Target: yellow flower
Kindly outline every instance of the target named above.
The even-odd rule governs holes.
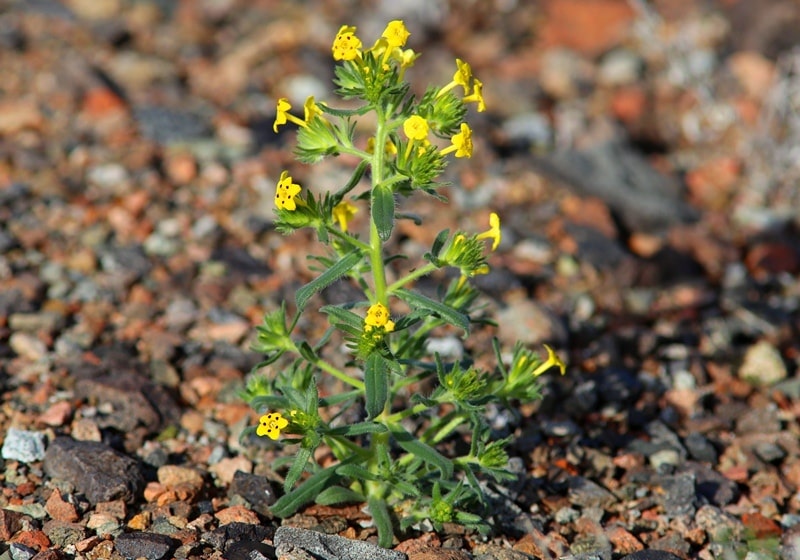
[[[406,119],[403,124],[403,130],[406,136],[411,140],[419,140],[421,141],[427,139],[429,128],[428,122],[422,117],[418,115],[413,115]]]
[[[258,436],[266,436],[273,440],[277,440],[280,436],[280,432],[289,425],[289,421],[282,417],[281,413],[276,412],[274,413],[269,413],[260,417],[258,426],[256,432]]]
[[[362,41],[355,35],[356,27],[343,25],[340,29],[335,38],[332,47],[332,53],[334,60],[342,60],[349,61],[360,57],[360,50],[362,47]]]
[[[566,365],[555,352],[551,347],[545,344],[544,346],[548,354],[548,358],[532,372],[532,377],[538,377],[549,369],[554,366],[558,367],[562,375],[564,375],[566,371]]]
[[[292,182],[292,177],[288,175],[288,171],[283,171],[276,187],[275,202],[277,208],[284,209],[292,211],[296,210],[297,204],[296,196],[302,191],[300,185]]]
[[[309,96],[306,100],[304,104],[304,125],[310,122],[314,117],[318,116],[322,117],[324,114],[315,100],[314,96]]]
[[[369,332],[375,327],[383,327],[385,332],[392,332],[395,326],[394,322],[389,319],[389,311],[386,306],[380,303],[377,303],[369,307],[364,321],[365,323],[365,331]]]
[[[397,47],[403,47],[405,44],[410,34],[406,28],[402,20],[394,20],[389,22],[382,34],[382,37],[386,39],[389,49],[393,49]]]
[[[385,145],[384,152],[387,156],[392,156],[397,154],[397,148],[391,140],[387,138]],[[374,153],[375,137],[370,137],[367,142],[366,151],[370,154]]]
[[[471,128],[465,123],[460,124],[461,132],[451,137],[452,145],[440,151],[441,155],[445,155],[452,152],[455,152],[455,157],[461,158],[462,157],[470,158],[473,152],[472,133]]]
[[[492,251],[496,250],[501,241],[500,219],[498,215],[494,212],[490,214],[489,222],[490,224],[490,229],[477,235],[475,239],[492,239]]]
[[[322,116],[323,113],[315,101],[313,96],[309,96],[304,104],[304,121],[288,112],[292,107],[287,98],[280,98],[277,103],[276,111],[276,117],[273,126],[274,132],[278,133],[278,127],[287,123],[291,122],[305,128],[306,124],[316,116]]]
[[[484,112],[486,108],[484,100],[482,94],[482,88],[483,84],[479,79],[475,78],[473,81],[474,90],[472,94],[466,96],[461,100],[465,103],[473,102],[477,103],[477,112]]]
[[[343,232],[348,232],[348,224],[358,210],[357,207],[350,203],[349,201],[343,200],[335,206],[332,211],[334,219],[338,221],[340,227]]]
[[[457,58],[456,61],[457,69],[453,77],[452,81],[447,84],[437,93],[437,98],[448,91],[459,85],[463,87],[465,95],[470,93],[470,82],[472,79],[472,72],[470,64]]]

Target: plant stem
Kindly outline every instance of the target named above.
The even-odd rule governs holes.
[[[387,287],[387,292],[392,293],[398,289],[404,287],[405,285],[418,278],[426,275],[438,269],[438,267],[432,263],[429,263],[408,273],[407,275],[396,281]]]
[[[319,359],[314,362],[314,365],[345,383],[360,391],[364,391],[365,387],[364,383],[361,381],[351,377],[322,359]]]
[[[370,248],[369,253],[377,303],[387,304],[387,291],[385,270],[382,252],[383,246],[374,217],[372,207],[370,213]],[[372,156],[372,190],[383,181],[384,169],[384,148],[387,137],[387,131],[384,114],[378,110],[375,142],[375,146]]]

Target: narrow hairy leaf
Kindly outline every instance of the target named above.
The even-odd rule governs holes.
[[[332,305],[327,305],[320,308],[320,311],[329,315],[333,322],[353,328],[360,332],[362,328],[364,319],[358,315],[341,307]]]
[[[415,309],[426,311],[437,316],[443,320],[465,331],[465,333],[469,333],[469,318],[465,315],[449,306],[416,292],[402,288],[398,288],[394,293]]]
[[[372,422],[362,422],[346,426],[338,427],[333,429],[328,432],[331,435],[338,435],[347,437],[372,433],[383,433],[387,431],[387,429],[385,425]]]
[[[298,310],[302,310],[310,298],[316,293],[325,288],[346,274],[356,265],[361,261],[361,255],[357,252],[351,252],[326,270],[319,276],[298,290],[296,294],[296,303]]]
[[[420,441],[401,427],[396,425],[391,428],[392,433],[400,447],[410,454],[422,460],[426,463],[433,466],[441,471],[443,479],[451,479],[454,469],[453,462],[434,449],[434,448]]]
[[[303,472],[308,461],[311,457],[313,450],[305,448],[301,446],[297,451],[295,457],[284,481],[284,492],[289,492],[298,480]]]
[[[367,357],[366,365],[365,378],[366,408],[369,418],[374,418],[381,414],[385,406],[386,401],[388,397],[388,384],[389,366],[385,359],[378,352],[374,352]]]
[[[393,530],[391,518],[386,503],[382,500],[371,497],[368,501],[369,509],[378,532],[378,545],[385,548],[391,548],[393,537]]]
[[[391,187],[387,185],[378,185],[372,189],[372,215],[380,237],[382,241],[387,241],[391,235],[393,229],[394,221],[395,203],[393,191]]]
[[[318,495],[315,501],[317,504],[324,505],[333,505],[345,503],[361,503],[366,501],[366,498],[361,494],[350,489],[339,486],[333,486],[325,489]]]
[[[271,506],[270,511],[275,515],[282,518],[288,517],[296,512],[302,506],[313,501],[324,489],[333,485],[339,478],[333,467],[329,467],[318,472],[306,480],[298,487],[280,498]]]

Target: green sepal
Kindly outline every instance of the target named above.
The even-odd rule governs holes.
[[[351,252],[343,257],[319,276],[298,290],[295,296],[298,312],[303,309],[310,298],[316,293],[325,288],[346,274],[361,261],[361,254],[357,252]]]
[[[388,387],[389,365],[388,361],[377,352],[373,352],[368,357],[366,361],[365,376],[364,380],[365,384],[366,410],[369,418],[375,418],[383,412],[389,393]]]
[[[412,291],[402,288],[394,290],[394,294],[407,303],[413,308],[427,312],[436,316],[448,323],[460,328],[465,331],[465,335],[469,333],[469,317],[447,305],[432,299],[417,292]]]
[[[394,224],[394,217],[395,205],[394,194],[391,186],[385,185],[377,185],[372,190],[372,198],[371,202],[372,208],[372,216],[379,235],[382,241],[387,241],[391,235]]]

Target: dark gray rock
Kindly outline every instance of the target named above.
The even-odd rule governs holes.
[[[660,485],[664,491],[662,503],[666,515],[672,518],[684,515],[693,515],[695,512],[695,478],[693,473],[689,472],[684,472],[679,474],[661,477],[660,481]]]
[[[662,550],[649,549],[643,550],[622,557],[621,560],[680,560],[680,558],[674,554]]]
[[[716,464],[718,458],[718,454],[715,448],[706,437],[699,433],[693,432],[684,438],[684,444],[690,455],[695,460],[712,464]]]
[[[682,198],[680,184],[674,178],[663,175],[655,170],[643,155],[636,152],[612,131],[600,130],[600,135],[604,136],[585,148],[577,149],[562,149],[533,160],[537,170],[572,187],[579,195],[597,197],[605,201],[627,230],[651,233],[661,232],[673,225],[690,221],[695,218],[695,214]]]
[[[118,536],[115,541],[115,547],[118,552],[127,559],[146,558],[149,560],[159,560],[169,555],[177,547],[177,541],[168,536],[155,533],[143,532],[135,532],[131,533],[125,533]]]
[[[691,472],[695,478],[695,487],[697,494],[701,496],[714,506],[724,506],[738,500],[739,496],[739,490],[737,484],[709,466],[688,460],[684,465],[682,465],[679,472]]]
[[[292,527],[282,526],[277,529],[274,539],[275,548],[287,547],[293,549],[298,548],[324,560],[363,560],[368,558],[372,560],[406,560],[406,555],[400,552],[386,549],[367,542],[349,539],[335,535],[328,535],[309,530]]]
[[[617,498],[610,492],[596,483],[584,477],[575,476],[570,478],[568,482],[568,498],[571,504],[577,505],[583,508],[598,507],[606,508],[617,501]]]
[[[106,375],[91,379],[83,379],[76,382],[75,393],[77,398],[95,402],[102,402],[110,405],[112,413],[98,417],[98,424],[101,428],[111,427],[123,432],[130,432],[141,426],[150,434],[158,432],[167,425],[178,421],[180,412],[174,401],[163,387],[155,384],[146,378],[132,372],[125,372],[125,375]]]
[[[229,550],[234,544],[241,542],[260,542],[268,538],[272,538],[274,534],[274,530],[270,527],[266,527],[238,522],[232,522],[216,529],[202,534],[201,541],[212,546],[216,549],[225,552]]]
[[[600,398],[607,403],[627,403],[633,401],[642,392],[642,385],[640,381],[633,372],[625,368],[619,367],[610,367],[601,371],[597,381]]]
[[[142,106],[134,109],[133,113],[141,132],[143,136],[161,144],[169,144],[197,140],[211,135],[211,128],[206,118],[197,113],[186,110],[181,110],[158,106]]]
[[[71,483],[79,492],[83,493],[91,504],[118,499],[131,503],[144,487],[144,480],[141,468],[137,461],[99,442],[78,441],[68,437],[57,437],[48,448],[44,460],[44,472],[52,478],[64,480]]]

